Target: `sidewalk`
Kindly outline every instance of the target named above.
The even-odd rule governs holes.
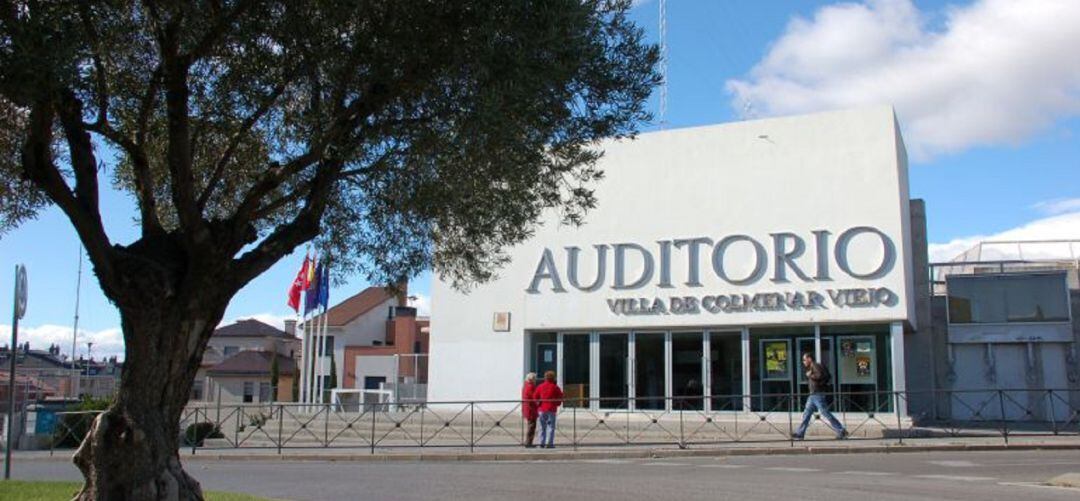
[[[375,448],[374,452],[369,448],[285,448],[279,454],[276,448],[197,449],[193,455],[191,448],[180,449],[180,457],[186,461],[246,461],[253,460],[276,461],[342,461],[365,462],[418,461],[513,461],[619,459],[709,456],[784,455],[928,452],[937,451],[1065,450],[1080,450],[1080,436],[1019,435],[1010,435],[1008,445],[1001,437],[951,438],[905,438],[902,443],[895,439],[854,439],[850,440],[814,439],[793,442],[734,442],[706,445],[693,445],[681,450],[675,445],[646,446],[586,447],[558,446],[552,450],[502,446],[477,447],[471,452],[468,447]],[[69,461],[74,450],[57,450],[51,457],[49,451],[16,451],[14,461]]]

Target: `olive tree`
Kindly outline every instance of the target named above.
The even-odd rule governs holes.
[[[596,164],[602,139],[631,137],[648,116],[644,106],[659,78],[654,68],[659,53],[628,18],[629,0],[380,0],[54,1],[0,0],[0,233],[27,220],[48,204],[57,206],[70,221],[86,249],[102,291],[119,310],[125,344],[125,370],[115,403],[98,418],[73,458],[86,479],[80,499],[201,499],[201,487],[181,467],[178,454],[178,422],[206,344],[234,294],[297,247],[314,241],[330,255],[337,273],[390,284],[429,268],[460,288],[490,279],[507,257],[503,249],[529,237],[544,211],[555,211],[564,223],[577,224],[595,201],[590,185],[602,175]],[[138,214],[103,214],[99,200],[102,182],[131,195]],[[106,231],[103,217],[131,219],[140,232],[133,242],[115,242]]]

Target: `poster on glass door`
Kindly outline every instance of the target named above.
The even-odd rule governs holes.
[[[876,369],[875,365],[876,355],[875,339],[868,337],[849,337],[840,339],[840,354],[839,363],[840,384],[872,385],[876,383]]]

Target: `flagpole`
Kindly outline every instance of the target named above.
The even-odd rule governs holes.
[[[318,360],[319,368],[318,370],[319,376],[317,384],[317,394],[320,403],[325,403],[326,376],[325,372],[330,368],[326,366],[325,358],[326,356],[326,332],[327,316],[324,308],[321,316],[316,321],[315,327],[319,337],[318,347],[319,351]],[[316,268],[317,274],[316,297],[319,302],[316,306],[316,312],[322,304],[323,284],[323,275],[328,272],[325,263],[320,263],[320,266]]]
[[[320,323],[317,317],[313,326],[316,338],[316,353],[315,357],[316,371],[315,391],[316,401],[321,404],[322,402],[322,389],[324,376],[323,373],[323,360],[324,344],[319,327]]]
[[[310,334],[312,342],[310,351],[311,355],[311,376],[309,379],[309,399],[310,403],[320,403],[320,396],[318,392],[318,383],[321,378],[318,357],[319,344],[317,324],[316,312],[309,315],[308,322],[312,324],[310,328]],[[313,286],[318,277],[314,277],[318,261],[318,255],[312,258],[309,274],[308,287],[306,290],[304,307],[305,314],[309,314],[308,307],[310,300],[310,296],[313,290],[317,291]]]
[[[297,317],[301,328],[301,337],[302,341],[301,354],[301,362],[300,367],[301,373],[299,395],[301,403],[307,403],[308,399],[307,383],[310,376],[307,369],[310,358],[307,354],[310,346],[310,341],[308,337],[308,327],[303,315],[302,310],[298,309]]]
[[[298,322],[301,328],[301,351],[300,378],[299,382],[300,386],[298,393],[300,403],[307,403],[307,380],[309,375],[306,370],[306,366],[308,361],[307,351],[310,344],[307,337],[307,327],[306,323],[303,319],[303,310],[305,289],[300,289],[301,295],[296,310]],[[310,245],[305,252],[305,257],[301,271],[302,273],[306,273],[306,268],[310,251]]]

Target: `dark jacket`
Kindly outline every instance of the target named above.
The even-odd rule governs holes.
[[[808,383],[810,394],[826,393],[830,391],[832,375],[826,367],[819,363],[813,362],[810,367],[806,372],[806,376]]]
[[[531,382],[526,382],[523,386],[521,393],[523,418],[528,421],[532,421],[536,420],[538,416],[537,403],[535,399],[535,383]]]
[[[539,412],[556,412],[559,406],[562,404],[563,394],[562,390],[554,383],[549,381],[545,381],[537,386],[534,393],[534,397],[539,403]]]

